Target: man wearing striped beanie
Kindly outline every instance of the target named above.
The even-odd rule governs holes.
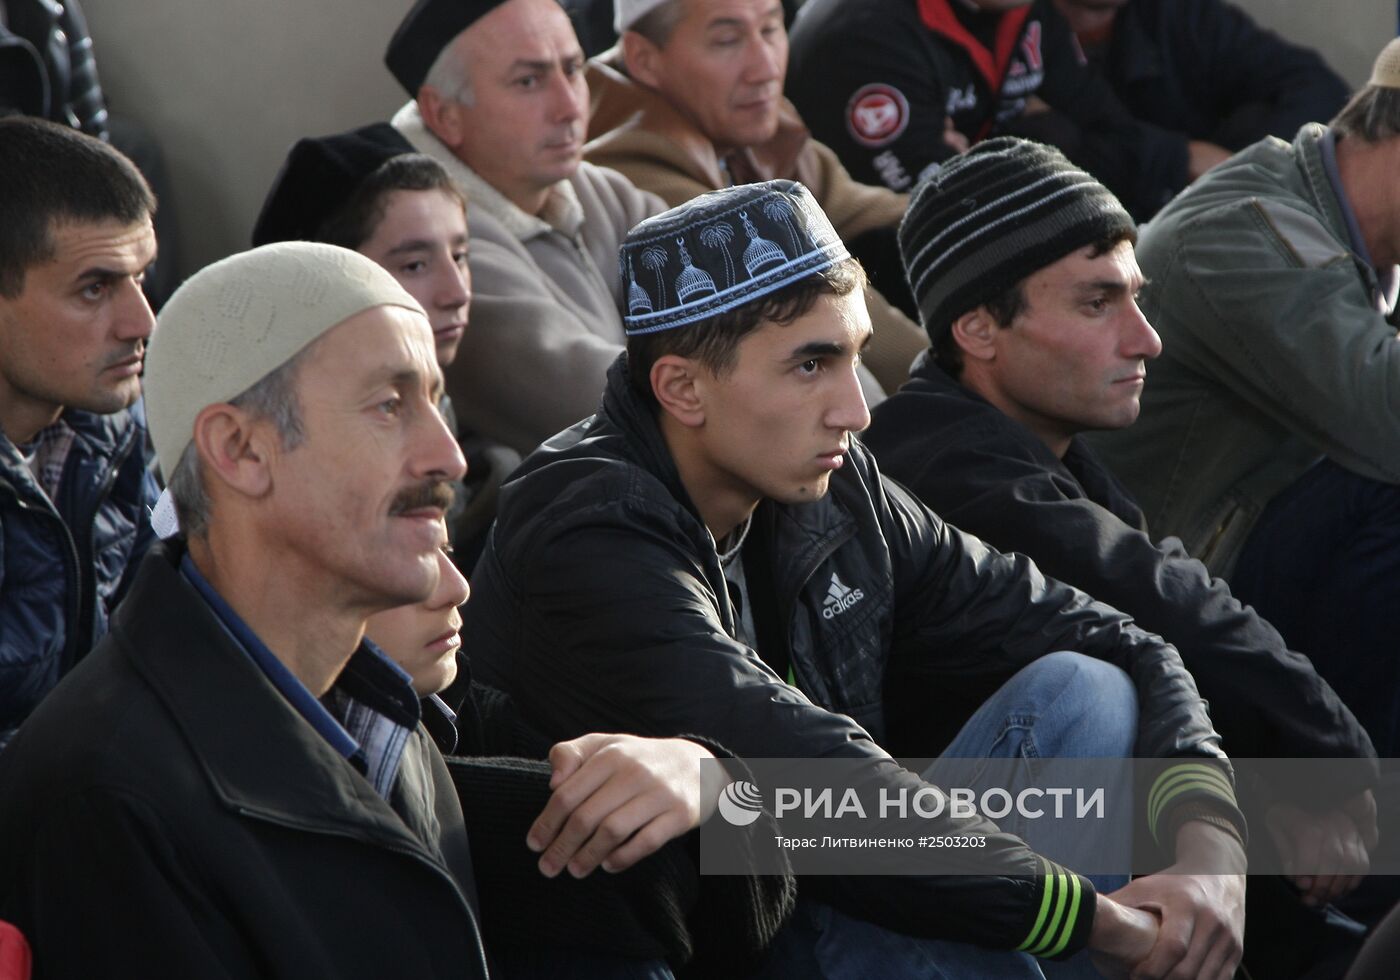
[[[1291,652],[1277,630],[1231,596],[1230,589],[1172,541],[1154,545],[1139,507],[1077,435],[1085,430],[1126,428],[1135,420],[1149,362],[1162,345],[1134,301],[1144,282],[1134,256],[1135,225],[1111,193],[1051,147],[1005,137],[986,142],[951,163],[917,190],[900,233],[906,266],[931,344],[902,390],[876,409],[865,440],[887,472],[943,517],[1001,549],[1027,554],[1045,571],[1114,606],[1180,648],[1232,756],[1348,758],[1332,785],[1304,787],[1256,814],[1284,854],[1295,856],[1308,832],[1324,836],[1335,858],[1327,874],[1292,875],[1305,905],[1319,907],[1356,887],[1375,839],[1374,750],[1354,716],[1305,658]],[[1317,945],[1322,915],[1304,908],[1277,879],[1258,879],[1274,918]],[[1182,814],[1177,835],[1229,833],[1204,806]],[[1271,935],[1251,956],[1286,947],[1301,961],[1315,951],[1303,944],[1275,942],[1273,920],[1249,928],[1250,936]],[[1213,914],[1238,930],[1242,909],[1223,894]],[[1137,894],[1181,879],[1148,878],[1129,886]],[[1327,812],[1304,820],[1302,804],[1325,801]],[[1272,965],[1251,961],[1256,974],[1284,975]],[[1166,917],[1164,927],[1189,929],[1190,919]]]

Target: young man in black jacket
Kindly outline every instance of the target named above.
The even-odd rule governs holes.
[[[885,470],[949,520],[1002,549],[1024,553],[1045,570],[1132,615],[1136,623],[1175,643],[1209,703],[1227,749],[1238,757],[1373,758],[1372,743],[1353,715],[1304,656],[1288,650],[1282,636],[1170,538],[1154,545],[1138,506],[1077,435],[1085,430],[1126,427],[1136,419],[1148,361],[1160,354],[1161,342],[1134,302],[1144,280],[1134,257],[1135,227],[1110,192],[1051,148],[1005,137],[978,145],[919,189],[901,231],[901,243],[932,347],[916,361],[909,384],[876,410],[865,438]],[[1377,831],[1369,765],[1339,769],[1337,785],[1300,787],[1298,797],[1276,801],[1260,815],[1285,855],[1296,856],[1318,838],[1331,866],[1351,869],[1351,874],[1293,876],[1306,903],[1320,906],[1357,886]],[[1325,813],[1309,813],[1321,795],[1329,807]]]
[[[484,681],[511,691],[528,718],[555,739],[594,729],[703,734],[751,757],[861,759],[871,780],[897,791],[927,785],[894,763],[880,743],[986,754],[1023,703],[1039,699],[1075,709],[1001,741],[1037,740],[1048,754],[1132,754],[1162,759],[1163,801],[1154,834],[1179,861],[1210,853],[1238,862],[1241,826],[1228,780],[1172,781],[1223,759],[1199,698],[1175,651],[1119,614],[947,525],[881,474],[854,436],[869,420],[854,372],[871,327],[859,292],[862,274],[802,185],[778,181],[713,192],[633,228],[622,251],[629,350],[611,369],[601,412],[542,445],[505,486],[497,525],[475,577],[466,619],[474,644],[473,669]],[[789,936],[789,953],[863,956],[864,975],[901,976],[916,952],[960,976],[1040,976],[1026,953],[1055,960],[1087,948],[1115,966],[1182,967],[1195,975],[1227,977],[1239,955],[1242,876],[1153,875],[1109,895],[981,819],[945,819],[940,830],[988,835],[972,877],[841,878],[831,900],[882,929],[808,900]],[[939,726],[941,703],[964,700],[972,690],[987,704],[964,730]],[[1161,922],[1135,907],[1161,907]]]

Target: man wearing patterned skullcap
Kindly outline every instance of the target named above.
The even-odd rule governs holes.
[[[1147,278],[1140,305],[1165,345],[1142,397],[1141,419],[1131,428],[1096,435],[1091,442],[1136,497],[1155,531],[1172,535],[1280,631],[1291,647],[1307,655],[1363,723],[1382,758],[1400,753],[1400,660],[1393,651],[1400,624],[1400,366],[1396,302],[1400,281],[1400,49],[1399,39],[1382,50],[1369,81],[1328,126],[1308,124],[1290,144],[1269,137],[1243,151],[1169,204],[1143,232],[1136,254]]]
[[[984,142],[948,165],[918,190],[902,231],[911,282],[916,283],[932,347],[914,366],[910,383],[875,409],[865,440],[883,469],[946,519],[1003,550],[1026,554],[1045,571],[1132,615],[1136,623],[1176,644],[1211,709],[1231,757],[1371,759],[1375,752],[1356,719],[1306,659],[1290,651],[1279,633],[1171,541],[1154,544],[1136,504],[1086,446],[1079,432],[1130,425],[1160,342],[1133,300],[1143,283],[1133,255],[1134,226],[1113,195],[1054,148],[1002,137]],[[1358,884],[1375,838],[1374,765],[1336,766],[1331,785],[1291,785],[1292,796],[1260,807],[1255,825],[1273,828],[1290,854],[1300,854],[1310,839],[1326,841],[1336,866],[1351,873],[1293,875],[1309,904],[1321,906]],[[1286,907],[1248,923],[1254,956],[1273,956],[1284,949],[1299,962],[1313,951],[1296,945],[1300,930],[1314,944],[1323,914],[1302,909],[1277,882],[1256,877],[1249,884],[1255,899],[1261,884]],[[1251,959],[1254,974],[1281,975]]]
[[[1206,807],[1224,827],[1243,829],[1217,738],[1176,651],[1115,611],[954,529],[882,476],[856,437],[870,418],[854,371],[870,332],[861,271],[803,185],[773,181],[711,192],[635,227],[620,256],[628,351],[612,366],[600,413],[544,443],[505,486],[496,530],[473,580],[474,600],[465,613],[479,677],[511,692],[531,720],[555,738],[593,729],[704,734],[751,758],[855,758],[868,778],[893,793],[933,789],[886,753],[981,757],[1006,747],[1007,718],[1033,716],[1036,752],[1157,760],[1158,840],[1169,840],[1189,814]],[[856,976],[927,976],[930,961],[957,977],[1041,977],[1035,958],[1062,959],[1088,948],[1120,967],[1143,963],[1157,940],[1156,919],[1118,903],[1064,865],[1083,856],[1058,852],[1053,861],[983,819],[947,818],[929,832],[980,836],[992,843],[963,875],[841,878],[831,904],[801,895],[795,920],[779,938],[773,969],[830,976],[838,957]],[[935,691],[975,692],[982,706],[962,730],[927,723]],[[1224,943],[1212,979],[1237,958]]]

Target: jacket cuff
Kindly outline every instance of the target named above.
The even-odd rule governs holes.
[[[1096,893],[1092,882],[1041,856],[1042,875],[1036,879],[1040,893],[1032,908],[1032,919],[1025,940],[1014,949],[1040,958],[1056,960],[1063,959],[1084,948],[1087,943],[1096,907]]]
[[[1191,803],[1206,807],[1230,821],[1235,827],[1243,843],[1248,841],[1246,821],[1237,804],[1233,784],[1222,763],[1204,760],[1185,761],[1166,766],[1154,781],[1147,795],[1148,828],[1159,847],[1171,849],[1175,826],[1181,822],[1173,819],[1174,812],[1184,804]]]

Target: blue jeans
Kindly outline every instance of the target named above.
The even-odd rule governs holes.
[[[1013,676],[971,717],[943,754],[949,759],[1124,758],[1132,756],[1137,726],[1136,692],[1126,674],[1114,666],[1074,653],[1055,653],[1040,658]],[[1063,963],[1040,963],[1029,955],[983,948],[955,941],[913,938],[852,917],[829,906],[799,898],[797,913],[776,939],[770,967],[762,975],[769,978],[825,978],[829,980],[914,977],[932,980],[1025,980],[1098,976],[1082,953]],[[1022,833],[1031,846],[1073,869],[1075,855],[1099,852],[1102,840],[1040,840],[1034,821],[1024,827],[1006,828]],[[1124,875],[1090,876],[1100,891],[1111,891],[1128,883],[1126,851]],[[937,763],[924,775],[937,779]]]
[[[1396,655],[1396,639],[1400,634],[1400,487],[1364,477],[1323,459],[1269,502],[1248,538],[1229,580],[1232,593],[1275,626],[1292,648],[1308,656],[1369,733],[1379,756],[1393,759],[1400,751],[1400,656]]]

